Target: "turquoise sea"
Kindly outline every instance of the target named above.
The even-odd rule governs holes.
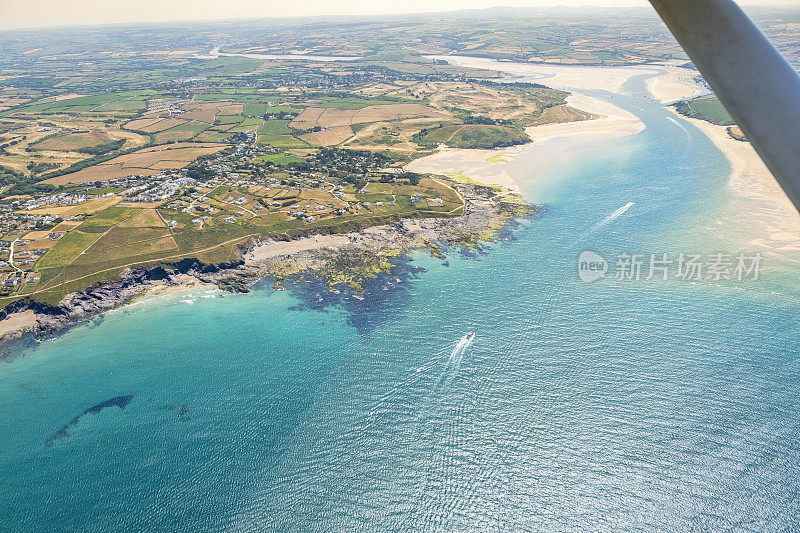
[[[800,528],[800,290],[800,271],[790,263],[765,257],[759,280],[706,282],[603,279],[587,285],[578,279],[577,255],[588,248],[610,260],[622,253],[739,252],[742,231],[728,206],[728,161],[699,131],[683,121],[678,126],[663,107],[645,95],[645,80],[637,77],[625,87],[627,95],[600,95],[640,116],[648,128],[637,136],[598,140],[562,164],[539,169],[520,158],[518,172],[536,174],[524,193],[544,209],[539,217],[522,221],[482,252],[452,249],[445,262],[421,253],[410,254],[393,275],[371,283],[364,300],[324,293],[316,284],[301,283],[276,293],[268,282],[241,296],[202,288],[130,306],[31,347],[0,368],[0,531],[134,531],[631,530],[792,530]],[[461,357],[451,357],[456,341],[473,329],[477,337]],[[587,236],[589,229],[632,200],[631,209]]]

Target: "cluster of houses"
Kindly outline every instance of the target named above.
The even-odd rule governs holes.
[[[24,202],[24,203],[20,206],[26,210],[31,210],[54,204],[59,205],[76,205],[87,201],[91,196],[84,194],[70,194],[62,193],[59,194],[33,198]],[[113,192],[109,194],[113,197]],[[109,196],[107,194],[102,196]]]
[[[125,194],[134,193],[138,193],[133,196],[129,196],[126,200],[130,202],[157,202],[165,200],[178,193],[184,187],[198,183],[195,179],[187,177],[178,177],[169,179],[151,188],[147,188],[147,186],[143,186],[145,190],[137,191],[142,186],[127,190]]]
[[[39,280],[37,274],[30,272],[15,271],[8,273],[3,279],[0,273],[0,282],[6,290],[11,289],[24,283],[32,284]]]
[[[4,210],[0,212],[0,232],[5,235],[10,236],[14,236],[22,234],[32,230],[41,229],[45,229],[52,226],[61,219],[56,215],[45,215],[21,213],[16,213]],[[6,241],[0,241],[0,251],[3,251],[7,247],[2,244]]]
[[[182,102],[177,100],[170,101],[168,100],[151,100],[148,106],[148,110],[164,110],[169,112],[170,116],[176,116],[185,113]]]

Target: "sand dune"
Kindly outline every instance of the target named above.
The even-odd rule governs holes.
[[[487,59],[444,56],[442,58],[462,66],[499,69],[513,75],[526,76],[554,88],[578,91],[568,98],[570,105],[603,116],[596,120],[534,127],[527,130],[534,142],[527,145],[497,150],[458,150],[445,148],[432,155],[412,162],[407,168],[414,171],[449,175],[520,190],[520,180],[529,179],[532,173],[526,172],[527,177],[521,176],[513,162],[518,157],[542,167],[570,157],[563,152],[578,150],[595,135],[632,135],[645,128],[635,116],[603,101],[581,94],[581,90],[602,90],[620,92],[627,81],[636,75],[651,74],[647,87],[652,96],[664,104],[706,93],[707,89],[696,80],[698,73],[672,62],[643,67],[610,68],[510,63],[498,63]],[[749,143],[734,140],[727,135],[725,128],[697,120],[690,121],[698,126],[731,161],[732,169],[729,185],[734,195],[735,224],[742,224],[742,235],[748,245],[795,259],[800,249],[800,216]]]
[[[511,171],[514,160],[524,157],[527,161],[534,161],[543,165],[565,156],[565,144],[550,142],[556,139],[571,139],[571,149],[578,149],[580,143],[595,136],[633,135],[642,131],[645,126],[636,116],[618,107],[593,97],[581,94],[573,94],[566,99],[571,106],[601,116],[594,120],[536,126],[525,130],[534,143],[495,150],[441,148],[437,153],[412,161],[405,168],[410,171],[443,175],[455,178],[467,179],[491,185],[497,185],[519,192],[523,183],[532,177],[528,172],[524,175]]]

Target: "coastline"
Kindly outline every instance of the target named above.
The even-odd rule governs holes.
[[[580,141],[594,134],[610,136],[637,133],[635,122],[624,120],[629,114],[621,109],[594,107],[597,102],[581,94],[581,90],[595,89],[618,93],[632,77],[644,74],[653,74],[647,81],[647,89],[651,96],[665,106],[677,101],[705,94],[709,92],[699,79],[699,72],[681,66],[680,60],[633,67],[597,67],[499,63],[480,58],[441,56],[456,65],[501,69],[512,76],[522,76],[558,89],[574,91],[567,101],[574,107],[603,116],[599,119],[574,123],[547,125],[526,130],[534,142],[507,149],[482,151],[446,149],[412,162],[412,168],[492,184],[507,186],[513,184],[518,192],[525,182],[507,167],[507,163],[523,155],[536,166],[544,166],[565,158],[564,152],[580,149]],[[679,116],[699,128],[730,161],[732,170],[727,184],[733,195],[731,212],[744,231],[739,234],[746,246],[796,262],[800,248],[800,216],[749,143],[736,140],[727,135],[726,128],[703,121]],[[557,144],[548,146],[548,140],[561,138]]]
[[[733,194],[731,212],[737,224],[741,224],[743,230],[738,237],[743,237],[745,245],[759,251],[792,261],[797,262],[800,251],[800,216],[750,143],[733,139],[727,132],[727,128],[699,119],[683,116],[670,107],[671,111],[678,117],[697,127],[727,158],[732,167],[727,186]],[[666,74],[648,80],[647,87],[652,96],[666,106],[678,101],[710,92],[682,69],[672,64],[666,64]]]
[[[530,127],[525,130],[532,142],[507,148],[495,149],[457,149],[444,147],[435,153],[412,161],[405,167],[407,171],[443,175],[455,180],[471,181],[510,189],[520,193],[527,179],[510,171],[509,164],[519,158],[526,158],[543,165],[564,155],[565,147],[563,143],[551,143],[556,139],[569,139],[577,150],[582,141],[595,136],[612,137],[638,134],[645,129],[644,124],[633,114],[598,98],[579,93],[574,93],[567,97],[567,103],[574,108],[594,114],[599,118],[575,122],[557,123]]]
[[[242,249],[242,260],[220,265],[205,265],[190,258],[171,265],[129,270],[118,280],[106,282],[67,296],[57,307],[30,302],[10,305],[0,324],[0,343],[31,333],[41,338],[114,308],[201,286],[215,286],[225,290],[246,292],[248,283],[269,277],[276,280],[275,288],[282,288],[282,281],[309,274],[325,280],[330,288],[342,283],[358,291],[361,278],[372,277],[392,267],[390,258],[411,249],[428,247],[432,254],[438,254],[436,241],[465,244],[494,239],[497,232],[514,217],[532,210],[518,199],[532,173],[521,176],[513,162],[524,159],[539,167],[563,160],[597,138],[637,135],[646,127],[635,115],[603,100],[574,91],[566,100],[570,106],[599,116],[591,120],[535,126],[525,129],[533,142],[495,150],[440,148],[436,153],[414,160],[404,167],[409,171],[447,176],[467,200],[467,213],[460,217],[407,219],[342,235],[320,235],[285,241],[251,242]],[[732,170],[728,185],[734,193],[736,219],[754,235],[746,244],[761,250],[783,254],[800,252],[800,217],[749,143],[730,139],[724,127],[681,116],[700,129],[730,159]],[[609,68],[536,65],[536,70],[552,73],[546,81],[565,88],[567,83],[597,83],[599,88],[618,93],[629,78],[646,73],[656,74],[646,84],[651,95],[663,104],[700,94],[703,90],[689,70],[668,64],[658,71],[644,67]],[[348,267],[334,266],[340,257],[347,257]]]
[[[464,215],[435,218],[406,218],[393,223],[343,234],[310,236],[286,241],[273,240],[251,241],[243,247],[240,260],[216,265],[205,264],[193,259],[185,259],[172,264],[131,269],[123,273],[119,279],[101,283],[67,296],[55,306],[22,299],[11,304],[3,311],[4,317],[0,322],[0,345],[28,335],[41,339],[114,309],[204,287],[214,287],[230,292],[248,292],[251,283],[267,278],[275,278],[275,289],[282,289],[284,282],[308,279],[323,280],[332,291],[341,284],[358,293],[363,281],[391,271],[394,266],[392,259],[412,249],[427,248],[433,256],[441,257],[440,241],[451,245],[478,246],[479,241],[490,241],[499,237],[499,231],[516,217],[535,213],[535,209],[521,201],[519,196],[511,191],[475,184],[452,183],[454,187],[465,200]]]
[[[680,61],[673,61],[661,64],[664,73],[658,76],[652,77],[647,80],[647,89],[654,98],[664,104],[670,104],[680,100],[692,98],[703,94],[709,92],[706,88],[696,80],[700,75],[699,71],[695,71],[685,68],[679,66]]]
[[[527,81],[533,81],[557,89],[579,92],[583,91],[604,90],[611,92],[620,92],[623,85],[633,77],[645,74],[657,74],[663,70],[662,64],[627,66],[601,66],[511,62],[499,62],[493,59],[476,57],[451,55],[433,55],[428,57],[446,61],[457,66],[497,70],[515,76],[525,77]]]
[[[728,159],[731,165],[731,172],[727,187],[734,193],[733,208],[734,215],[747,232],[746,244],[758,250],[797,262],[800,251],[800,215],[795,208],[749,142],[735,140],[728,135],[726,127],[715,125],[705,121],[680,116],[702,131]]]

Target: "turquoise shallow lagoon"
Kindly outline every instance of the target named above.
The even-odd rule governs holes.
[[[576,258],[586,248],[611,259],[621,253],[738,252],[736,216],[728,207],[728,162],[698,130],[666,120],[671,114],[645,95],[644,79],[633,79],[623,95],[600,95],[640,116],[648,128],[638,136],[600,140],[557,168],[539,169],[524,193],[544,209],[540,217],[524,221],[482,253],[451,250],[446,264],[421,253],[412,253],[393,276],[374,281],[363,301],[324,294],[318,286],[302,283],[280,293],[259,285],[245,296],[200,289],[130,306],[32,347],[0,368],[0,531],[70,531],[465,530],[790,530],[800,527],[800,380],[797,267],[766,258],[760,280],[743,282],[631,281],[602,280],[588,285],[578,280]],[[478,335],[459,363],[449,360],[456,341],[471,329]],[[114,405],[69,421],[93,406],[117,396],[132,396],[124,410]],[[586,231],[628,202],[636,202],[623,215],[587,237]],[[65,424],[67,435],[46,444]]]

